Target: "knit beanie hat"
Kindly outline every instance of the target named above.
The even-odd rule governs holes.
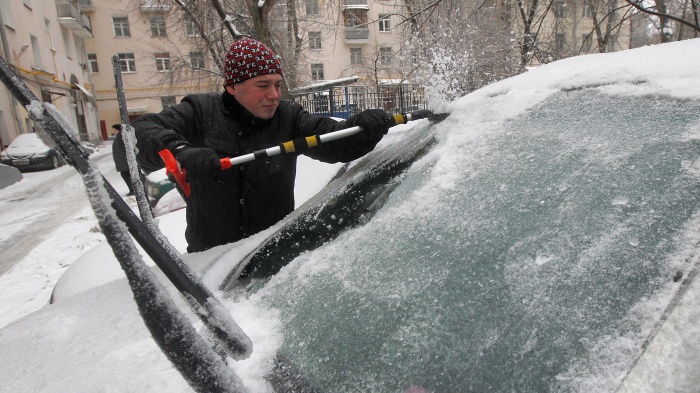
[[[252,39],[243,39],[234,43],[226,54],[225,65],[225,86],[239,83],[254,77],[269,74],[282,74],[281,64],[278,58],[267,46],[260,42]]]

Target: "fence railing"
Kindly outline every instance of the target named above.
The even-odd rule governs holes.
[[[406,84],[401,85],[373,86],[337,86],[321,91],[311,92],[295,95],[293,100],[299,103],[310,113],[320,115],[347,119],[351,116],[364,110],[376,108],[384,110],[391,114],[410,112],[420,109],[429,109],[425,99],[424,87],[418,85]]]

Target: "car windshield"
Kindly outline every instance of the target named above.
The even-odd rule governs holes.
[[[279,357],[299,374],[306,385],[326,392],[396,392],[414,389],[437,392],[474,391],[614,391],[643,350],[667,308],[694,266],[686,259],[695,244],[700,196],[700,136],[692,134],[700,118],[700,105],[694,101],[655,96],[630,98],[603,93],[596,87],[558,92],[527,112],[487,131],[457,125],[458,115],[433,128],[439,140],[433,151],[414,162],[370,221],[347,231],[311,252],[303,253],[255,294],[260,301],[279,311],[284,338]],[[451,160],[439,160],[454,145]]]

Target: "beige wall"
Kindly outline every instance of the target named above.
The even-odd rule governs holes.
[[[303,47],[304,55],[298,64],[299,87],[320,82],[319,80],[312,80],[311,69],[311,64],[324,64],[324,80],[333,80],[353,76],[360,76],[359,84],[375,83],[377,78],[381,81],[401,79],[405,74],[402,69],[402,64],[397,58],[393,59],[392,64],[379,66],[379,72],[375,72],[372,60],[378,56],[380,46],[390,48],[395,53],[399,52],[404,39],[401,30],[398,26],[399,20],[396,14],[390,18],[391,32],[380,32],[378,22],[379,14],[395,14],[403,11],[403,1],[393,0],[384,1],[366,0],[369,35],[367,40],[346,40],[346,30],[344,26],[344,11],[347,7],[343,5],[343,1],[328,1],[320,0],[321,12],[318,16],[305,15],[305,10],[303,3],[299,13],[301,21],[300,32],[303,38]],[[322,39],[322,49],[309,49],[309,32],[320,31]],[[363,56],[366,60],[362,66],[352,66],[350,48],[361,48]]]
[[[140,2],[132,0],[93,0],[97,9],[90,14],[94,26],[95,38],[87,40],[87,52],[96,54],[100,73],[93,73],[97,94],[97,100],[100,111],[100,119],[111,132],[111,124],[121,123],[121,119],[115,86],[115,79],[112,63],[112,57],[120,53],[134,53],[136,72],[122,72],[122,77],[129,116],[135,116],[151,112],[158,112],[163,109],[161,97],[168,96],[175,96],[178,103],[187,94],[204,92],[221,91],[220,79],[216,77],[205,77],[197,81],[170,81],[168,72],[157,72],[156,67],[155,52],[169,52],[173,58],[187,55],[194,39],[185,36],[174,26],[176,13],[173,9],[158,14],[151,11],[143,11],[139,6]],[[167,37],[152,37],[150,18],[156,15],[165,15]],[[129,20],[130,37],[117,37],[114,32],[113,17],[125,17]],[[208,67],[211,67],[211,59],[206,59]]]
[[[62,25],[59,21],[56,4],[53,0],[0,0],[0,4],[4,2],[2,9],[5,24],[4,31],[8,45],[0,50],[0,54],[7,62],[9,52],[9,63],[18,69],[21,77],[38,98],[42,99],[42,90],[51,92],[52,103],[62,112],[73,126],[78,128],[78,119],[83,115],[87,133],[83,139],[95,140],[99,139],[99,130],[97,120],[97,108],[91,105],[88,98],[74,86],[73,81],[88,89],[91,83],[89,73],[80,66],[84,63],[83,39],[75,35],[74,31]],[[0,123],[0,137],[5,145],[19,133],[32,131],[26,110],[19,105],[13,110],[9,93],[4,86],[0,86]]]

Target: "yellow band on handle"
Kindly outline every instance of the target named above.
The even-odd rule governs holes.
[[[287,141],[282,144],[283,146],[284,151],[287,153],[295,152],[295,145],[293,141]]]
[[[307,146],[310,147],[314,147],[318,146],[318,140],[317,136],[308,136],[310,137],[306,137]]]
[[[393,116],[396,124],[405,124],[406,122],[404,117],[402,114],[398,114]]]

